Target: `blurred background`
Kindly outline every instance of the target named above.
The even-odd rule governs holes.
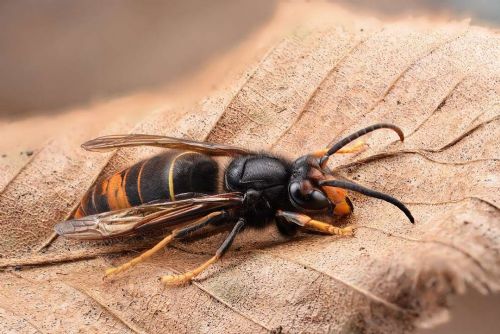
[[[275,1],[261,0],[228,0],[206,1],[200,0],[166,1],[95,1],[67,1],[61,0],[35,1],[5,1],[0,4],[0,71],[2,77],[0,84],[0,115],[4,117],[17,118],[38,112],[56,113],[62,109],[91,101],[129,93],[139,89],[147,89],[166,84],[197,69],[206,61],[241,41],[251,31],[271,18],[276,6]]]
[[[348,20],[348,13],[371,16],[388,21],[420,16],[438,20],[461,20],[470,18],[473,24],[497,29],[500,24],[500,0],[445,0],[441,1],[343,0],[324,2],[306,1],[240,0],[171,0],[167,1],[97,0],[74,1],[58,0],[1,0],[0,5],[0,162],[0,170],[12,176],[43,143],[69,124],[88,126],[126,116],[132,123],[158,106],[184,99],[191,101],[201,99],[220,86],[221,82],[235,80],[273,44],[281,37],[280,33],[306,16],[322,15],[325,6],[333,7],[338,15],[321,18],[337,21]],[[487,297],[472,292],[453,301],[452,321],[433,330],[425,330],[421,333],[496,333],[500,327],[498,316],[500,301],[499,296]]]
[[[110,0],[104,1],[26,0],[16,1],[2,0],[0,6],[0,119],[17,119],[40,113],[57,113],[69,108],[134,92],[164,86],[191,74],[216,57],[239,44],[253,32],[271,20],[280,7],[291,3],[272,0],[180,0],[154,1]],[[381,0],[339,0],[331,1],[359,13],[363,12],[385,19],[399,19],[406,16],[428,16],[461,19],[471,17],[473,24],[494,25],[500,24],[500,0],[441,0],[413,0],[403,1]]]

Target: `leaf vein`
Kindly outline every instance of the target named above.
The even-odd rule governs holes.
[[[354,53],[356,49],[370,38],[366,38],[368,39],[357,41],[333,66],[322,79],[320,82],[307,98],[304,103],[303,107],[299,111],[296,118],[293,122],[287,129],[282,132],[280,136],[276,138],[270,148],[273,149],[290,131],[303,117],[308,107],[310,106],[311,102],[315,97],[319,91],[324,82],[338,69],[341,64],[345,62],[348,57]],[[369,37],[371,38],[375,33]]]
[[[135,333],[148,333],[143,329],[138,327],[134,324],[127,320],[123,318],[112,309],[104,303],[105,302],[82,286],[78,286],[68,282],[61,282],[69,287],[74,289],[85,295],[92,300],[102,308],[108,312],[112,317],[116,319],[130,330]]]
[[[269,256],[279,258],[288,262],[290,262],[300,266],[305,267],[322,275],[331,279],[332,279],[369,299],[375,302],[383,305],[387,307],[392,310],[403,313],[413,313],[414,311],[410,309],[404,308],[385,299],[372,293],[369,291],[361,287],[340,278],[332,274],[317,268],[310,264],[281,254],[279,255],[272,252],[268,252],[261,250],[255,250],[259,253]]]

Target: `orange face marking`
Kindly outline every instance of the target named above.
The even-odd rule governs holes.
[[[335,204],[341,203],[345,199],[346,195],[346,190],[340,188],[332,187],[322,187],[322,189],[327,195],[330,200]]]
[[[345,189],[338,188],[334,187],[322,187],[322,189],[330,200],[335,204],[334,213],[335,215],[339,215],[341,216],[350,214],[352,212],[351,208],[347,202],[346,197],[347,193]]]
[[[334,214],[337,215],[342,216],[350,214],[352,211],[351,207],[349,205],[345,199],[344,200],[336,205],[334,209]]]

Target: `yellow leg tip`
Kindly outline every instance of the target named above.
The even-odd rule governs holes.
[[[348,226],[343,228],[331,227],[330,229],[330,233],[335,235],[344,236],[354,236],[355,228],[354,226]]]
[[[177,275],[171,275],[163,276],[161,279],[162,283],[166,285],[180,285],[188,283],[192,280],[193,277],[194,276],[188,273],[187,274]]]
[[[105,270],[104,278],[105,276],[105,278],[113,275],[117,273],[118,273],[118,268],[112,267],[114,268],[109,268]]]
[[[355,227],[353,226],[348,226],[346,227],[341,229],[342,231],[342,235],[349,236],[353,236],[355,233]]]

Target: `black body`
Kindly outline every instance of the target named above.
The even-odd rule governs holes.
[[[243,156],[238,157],[231,161],[226,169],[224,176],[224,186],[227,191],[232,192],[236,191],[244,194],[244,200],[242,210],[243,214],[248,226],[257,227],[263,227],[273,219],[277,209],[290,209],[291,205],[288,199],[288,185],[292,171],[292,163],[285,159],[262,153],[262,154]]]

